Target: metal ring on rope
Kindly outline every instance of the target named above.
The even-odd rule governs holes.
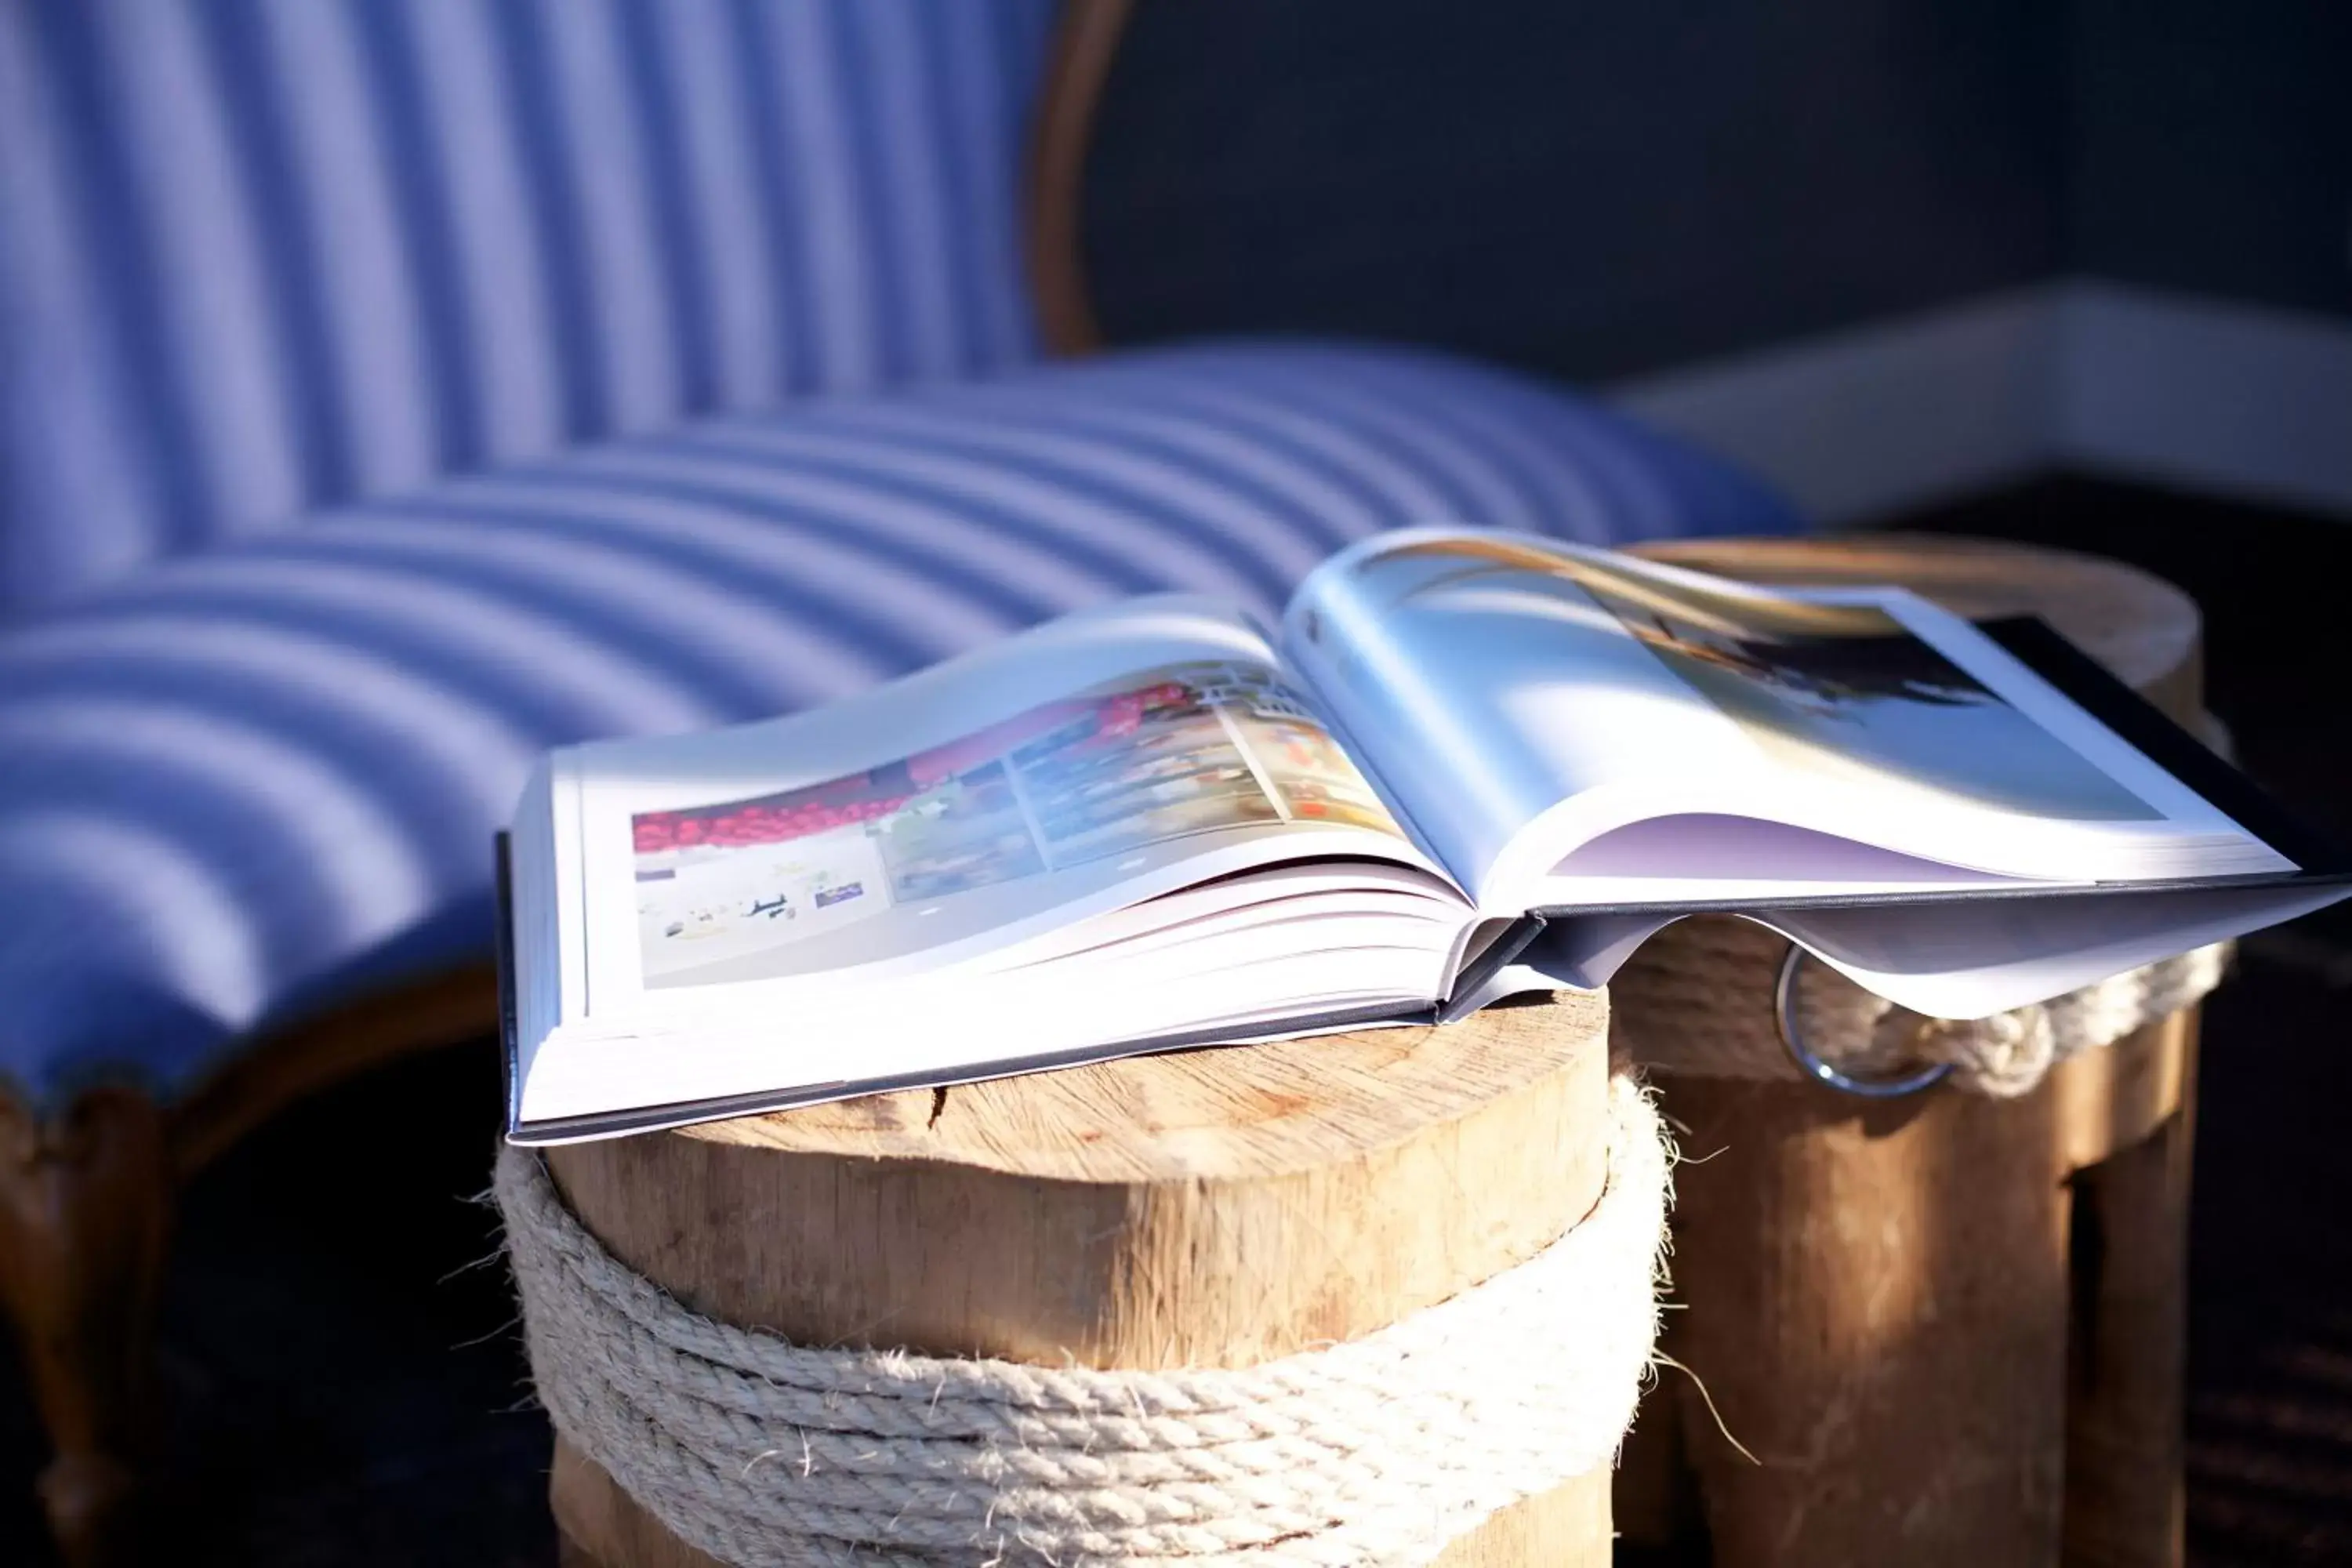
[[[1795,979],[1808,951],[1792,941],[1778,972],[1774,994],[1775,1021],[1780,1042],[1800,1070],[1809,1079],[1845,1093],[1867,1099],[1895,1099],[1930,1088],[1952,1074],[1954,1062],[1937,1062],[1897,1077],[1874,1079],[1852,1076],[1816,1054],[1805,1044],[1795,1016]]]

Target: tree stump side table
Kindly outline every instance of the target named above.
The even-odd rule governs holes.
[[[1608,1059],[1605,999],[1566,994],[1549,1004],[1499,1008],[1464,1026],[1368,1030],[1341,1037],[1144,1058],[940,1090],[897,1093],[671,1132],[549,1150],[548,1165],[574,1213],[619,1258],[702,1313],[799,1340],[1097,1367],[1244,1366],[1370,1331],[1534,1256],[1591,1211],[1606,1184]],[[1611,1553],[1610,1475],[1605,1468],[1507,1510],[1447,1549],[1445,1568],[1601,1568]],[[567,1563],[604,1568],[709,1568],[714,1560],[675,1539],[588,1458],[559,1442],[550,1489]]]
[[[1727,1427],[1761,1462],[1733,1451],[1689,1380],[1646,1404],[1621,1471],[1619,1511],[1629,1536],[1660,1542],[1696,1505],[1722,1568],[1787,1563],[2153,1565],[2180,1562],[2186,1223],[2196,1040],[2193,1007],[2112,1046],[2072,1058],[2021,1100],[1997,1100],[1946,1088],[1892,1102],[1864,1102],[1809,1083],[1661,1076],[1664,1110],[1682,1129],[1675,1217],[1675,1297],[1664,1348],[1703,1380]],[[2117,563],[2064,552],[1920,536],[1860,535],[1835,540],[1679,542],[1643,552],[1728,575],[1780,583],[1900,582],[1966,616],[2038,613],[2177,720],[2194,724],[2202,713],[2200,620],[2193,602],[2171,585]],[[1640,955],[1620,984],[1634,996]]]

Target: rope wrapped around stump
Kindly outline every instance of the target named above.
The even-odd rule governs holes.
[[[2016,1098],[2037,1089],[2052,1068],[2085,1050],[2104,1047],[2200,1001],[2221,984],[2232,959],[2235,944],[2222,942],[2116,975],[2049,1001],[1977,1020],[1939,1020],[1899,1007],[1819,963],[1803,965],[1796,979],[1795,1018],[1813,1056],[1858,1077],[1885,1077],[1944,1062],[1954,1069],[1942,1081],[1991,1098]],[[1753,921],[1725,916],[1700,916],[1679,921],[1653,936],[1611,980],[1612,1049],[1618,1057],[1663,1072],[1727,1078],[1800,1079],[1804,1076],[1780,1038],[1773,993],[1788,939]],[[2224,759],[2234,753],[2229,730],[2210,713],[2198,712],[2188,726]]]
[[[2036,1089],[2054,1066],[2084,1050],[2105,1047],[2200,1000],[2219,985],[2230,964],[2231,944],[2216,943],[2116,975],[2049,1001],[1974,1021],[1929,1018],[1879,998],[1821,963],[1804,964],[1796,978],[1795,1016],[1810,1051],[1850,1074],[1880,1078],[1937,1063],[1951,1063],[1950,1084],[1994,1098],[2013,1098]],[[1612,979],[1612,1029],[1617,1052],[1647,1068],[1696,1076],[1794,1079],[1802,1076],[1778,1033],[1773,999],[1776,974],[1787,951],[1786,939],[1754,922],[1727,917],[1685,919],[1654,937]]]
[[[727,1563],[811,1568],[926,1568],[977,1563],[1075,1568],[1176,1563],[1191,1568],[1381,1568],[1424,1563],[1492,1514],[1612,1461],[1651,1363],[1670,1161],[1658,1115],[1629,1079],[1612,1083],[1612,1144],[1606,1193],[1584,1221],[1532,1259],[1369,1335],[1244,1368],[1120,1371],[807,1346],[697,1315],[614,1258],[569,1211],[536,1153],[503,1148],[495,1176],[538,1390],[559,1431],[682,1540]]]

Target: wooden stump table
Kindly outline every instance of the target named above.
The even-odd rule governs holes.
[[[1664,1110],[1682,1129],[1675,1217],[1675,1300],[1664,1348],[1693,1372],[1752,1461],[1723,1438],[1696,1384],[1684,1377],[1646,1403],[1625,1458],[1619,1510],[1628,1535],[1654,1544],[1704,1531],[1722,1568],[1785,1563],[2154,1565],[2180,1562],[2186,1215],[2196,1041],[2195,1009],[2061,1064],[2032,1093],[2002,1101],[1944,1087],[1895,1102],[1866,1102],[1811,1083],[1662,1076]],[[1725,574],[1778,583],[1901,582],[1965,615],[2039,614],[2182,722],[2201,716],[2199,615],[2186,595],[2143,573],[2075,554],[1922,537],[1860,536],[1820,541],[1687,542],[1644,552]],[[1663,963],[1682,928],[1671,928],[1620,977],[1629,1018],[1645,963]]]
[[[1530,1258],[1579,1223],[1606,1185],[1608,1071],[1605,1002],[1567,995],[1551,1004],[1502,1008],[1454,1028],[1372,1030],[1334,1037],[1152,1057],[929,1092],[898,1093],[677,1131],[549,1150],[548,1166],[573,1211],[617,1258],[703,1314],[812,1342],[1105,1368],[1243,1367],[1371,1331]],[[1610,1477],[1604,1468],[1519,1504],[1455,1542],[1441,1561],[1451,1568],[1598,1568],[1611,1554]],[[602,1568],[707,1568],[714,1560],[675,1539],[588,1458],[559,1442],[550,1491],[568,1563]]]

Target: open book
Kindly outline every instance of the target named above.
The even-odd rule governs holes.
[[[1425,531],[1379,535],[1328,561],[1298,588],[1276,635],[1234,606],[1191,595],[1153,596],[1072,616],[834,707],[709,732],[581,745],[549,756],[518,805],[507,857],[511,1136],[527,1142],[597,1136],[891,1088],[961,1080],[1155,1048],[1454,1018],[1517,990],[1598,986],[1644,937],[1685,912],[1731,910],[1761,920],[1869,989],[1924,1013],[1968,1018],[2042,999],[2157,958],[2310,910],[2347,895],[2342,858],[2297,834],[2249,784],[2035,620],[1974,626],[1897,589],[1769,590],[1528,535]]]

